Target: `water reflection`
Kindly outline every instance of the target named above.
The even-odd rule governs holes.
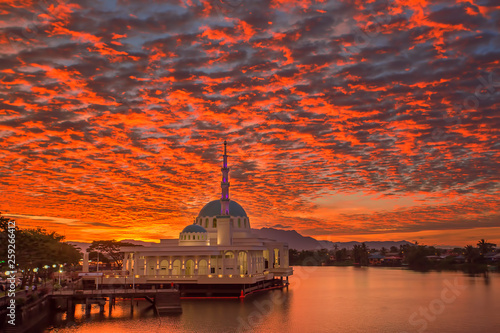
[[[496,302],[500,295],[500,275],[495,273],[484,276],[470,276],[455,272],[432,272],[422,273],[394,268],[314,267],[297,267],[289,288],[250,295],[242,301],[237,299],[209,300],[182,300],[183,314],[157,317],[147,301],[134,301],[132,313],[129,300],[117,301],[110,316],[107,307],[102,315],[95,306],[88,318],[82,306],[77,307],[73,328],[64,315],[59,315],[47,331],[74,332],[247,332],[413,332],[419,331],[444,332],[500,331],[500,320],[497,314],[498,306]]]

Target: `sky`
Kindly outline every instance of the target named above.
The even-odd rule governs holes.
[[[338,1],[316,0],[198,0],[142,1],[2,0],[0,8],[0,212],[15,219],[21,228],[40,226],[66,236],[66,240],[132,239],[152,241],[174,237],[194,219],[205,203],[219,198],[223,141],[227,139],[232,197],[245,208],[253,228],[270,227],[297,231],[304,235],[331,241],[406,240],[431,245],[475,245],[481,237],[500,246],[500,142],[500,5],[494,0],[451,1],[399,0]]]

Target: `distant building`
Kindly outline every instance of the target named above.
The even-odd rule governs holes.
[[[383,259],[386,257],[378,252],[376,252],[371,254],[370,254],[368,258],[369,260],[369,264],[372,265],[378,266],[382,265]]]
[[[226,142],[224,142],[221,189],[221,198],[207,203],[200,211],[193,224],[186,226],[179,235],[179,239],[161,239],[160,244],[142,247],[123,247],[125,257],[121,274],[116,276],[104,276],[101,283],[105,284],[130,283],[144,287],[152,286],[161,287],[167,284],[178,284],[187,295],[233,293],[247,292],[272,286],[285,284],[293,273],[293,269],[289,267],[288,244],[256,236],[251,232],[250,219],[242,206],[235,201],[231,200],[229,194],[229,177],[228,156],[226,150]]]

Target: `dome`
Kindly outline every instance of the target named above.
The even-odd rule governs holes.
[[[181,233],[205,233],[207,232],[206,229],[199,225],[195,224],[191,224],[191,225],[186,226]]]
[[[205,205],[201,210],[198,217],[215,216],[221,215],[221,204],[220,200],[213,200]],[[246,213],[242,206],[235,201],[231,200],[229,203],[229,216],[236,216],[247,217]]]

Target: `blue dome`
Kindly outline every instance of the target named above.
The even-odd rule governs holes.
[[[221,215],[221,205],[220,200],[214,200],[205,205],[201,210],[198,217],[214,216]],[[236,216],[247,217],[246,213],[242,206],[236,202],[231,200],[229,203],[229,216]]]
[[[186,226],[183,230],[182,233],[205,233],[207,232],[206,229],[201,226],[196,224]]]

